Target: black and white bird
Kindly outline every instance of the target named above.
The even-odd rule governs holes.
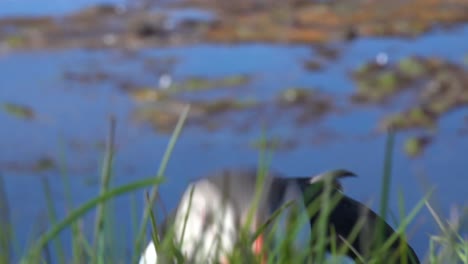
[[[345,252],[350,258],[355,259],[367,253],[374,237],[377,224],[382,224],[384,239],[389,237],[395,232],[383,219],[363,204],[343,194],[339,179],[355,175],[347,170],[334,170],[312,177],[287,178],[278,174],[270,173],[263,178],[260,194],[256,188],[258,181],[257,170],[251,169],[233,169],[218,172],[206,177],[201,178],[189,184],[172,216],[167,219],[161,230],[161,236],[166,235],[169,225],[173,225],[172,229],[175,242],[180,243],[180,249],[185,258],[194,263],[229,263],[227,257],[233,250],[243,229],[249,223],[247,229],[252,235],[280,208],[285,209],[283,215],[288,215],[294,208],[299,210],[298,218],[305,218],[304,224],[301,228],[300,235],[295,241],[298,246],[309,247],[312,234],[312,228],[316,225],[317,215],[311,215],[306,208],[319,198],[324,189],[324,184],[329,180],[331,187],[331,194],[338,195],[338,201],[329,213],[327,230],[334,229],[326,234],[339,246],[345,243],[353,249]],[[152,240],[146,248],[140,259],[139,264],[161,264],[161,252],[157,252]],[[392,250],[396,252],[402,248],[406,248],[409,256],[407,263],[419,263],[417,256],[411,247],[401,239],[397,239],[391,246]],[[260,234],[253,243],[251,250],[256,254],[268,253],[265,237],[270,230],[266,229],[264,233]],[[356,239],[350,242],[346,241],[355,227],[363,221]],[[248,222],[248,214],[253,209],[252,221]],[[327,243],[327,250],[331,251],[331,243]],[[285,207],[286,204],[294,206]]]

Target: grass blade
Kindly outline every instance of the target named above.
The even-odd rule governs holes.
[[[184,125],[185,121],[186,120],[190,109],[190,107],[188,104],[183,110],[170,139],[159,168],[157,173],[156,178],[161,178],[165,171],[170,157]],[[136,263],[138,257],[141,251],[142,247],[142,243],[144,239],[149,218],[153,205],[157,197],[158,190],[158,186],[154,186],[151,191],[148,203],[144,209],[143,216],[141,222],[140,228],[135,242],[134,255],[132,259],[132,263]]]
[[[154,243],[156,251],[157,252],[159,252],[160,249],[159,244],[159,236],[156,222],[155,217],[152,211],[151,210],[150,217],[152,230],[151,235],[152,233],[152,239]],[[149,201],[149,194],[150,193],[146,192],[146,197],[148,203]]]
[[[427,194],[426,194],[424,198],[420,200],[407,216],[401,221],[400,226],[396,229],[394,234],[391,235],[373,255],[377,260],[376,264],[381,262],[378,262],[379,258],[384,254],[381,253],[388,252],[394,242],[401,237],[401,235],[406,229],[409,224],[416,216],[421,210],[424,206],[426,202],[432,194],[432,191]]]
[[[99,204],[123,194],[134,191],[138,189],[154,185],[157,185],[161,183],[163,179],[162,177],[152,177],[147,179],[141,180],[112,189],[103,194],[102,194],[97,197],[90,200],[71,212],[64,220],[51,227],[51,229],[40,237],[34,244],[29,251],[19,263],[24,264],[35,263],[34,260],[37,260],[40,253],[47,243],[53,239],[62,231],[68,227],[74,222],[81,218],[89,211],[94,208]]]
[[[243,233],[246,234],[251,227],[251,223],[254,218],[255,212],[256,212],[262,195],[265,179],[268,173],[269,167],[270,162],[273,154],[272,153],[273,151],[269,152],[267,146],[268,146],[267,141],[267,137],[264,128],[262,135],[260,139],[260,145],[261,147],[259,153],[259,164],[257,168],[257,176],[256,180],[255,193],[252,205],[249,209],[243,229]],[[257,229],[261,223],[255,223]]]
[[[10,212],[8,203],[8,199],[2,175],[0,175],[0,263],[10,263],[11,257],[11,252],[12,230],[12,226],[10,216]]]
[[[105,230],[105,219],[106,211],[105,203],[100,203],[97,207],[96,217],[95,221],[94,240],[93,244],[96,251],[92,263],[103,264],[104,260]],[[106,147],[104,163],[102,168],[101,181],[101,188],[100,193],[101,195],[108,190],[112,174],[112,165],[114,152],[115,132],[116,121],[114,117],[111,117],[110,122],[109,132],[109,136],[108,141]]]
[[[42,183],[47,207],[48,215],[51,226],[52,225],[56,224],[57,220],[57,216],[54,205],[52,196],[52,192],[49,183],[48,179],[45,177],[42,178]],[[59,263],[65,264],[66,262],[64,250],[60,238],[58,238],[53,242],[54,246],[57,256]]]
[[[85,248],[91,248],[91,245],[85,245],[84,243],[88,244],[79,226],[79,221],[71,223],[72,241],[72,259],[71,263],[76,264],[80,264],[84,262],[85,254],[84,256]],[[64,192],[66,208],[67,211],[71,211],[74,206],[73,205],[72,191],[68,173],[67,168],[65,146],[62,138],[60,146],[60,161],[59,163],[60,175],[62,179],[64,187]],[[87,252],[92,252],[91,250]]]
[[[387,219],[388,207],[390,189],[393,157],[394,141],[395,136],[393,131],[390,131],[387,137],[385,148],[384,164],[383,171],[383,181],[381,186],[380,209],[379,215],[385,220]],[[376,229],[376,236],[374,241],[377,248],[381,246],[383,242],[384,232],[384,222],[378,221]]]

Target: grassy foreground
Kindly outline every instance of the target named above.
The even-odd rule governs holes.
[[[93,264],[116,263],[136,263],[149,238],[147,234],[151,233],[152,238],[156,241],[156,247],[179,263],[185,262],[182,255],[169,234],[160,242],[155,221],[155,211],[159,185],[163,183],[165,170],[190,108],[186,107],[174,130],[156,175],[115,188],[109,188],[112,177],[112,168],[114,149],[114,132],[115,122],[111,121],[109,136],[102,171],[100,191],[96,197],[77,207],[73,205],[72,197],[68,194],[67,203],[69,208],[73,208],[64,219],[57,219],[56,210],[53,205],[50,189],[46,180],[42,184],[48,207],[48,219],[51,224],[49,229],[33,240],[25,252],[14,252],[14,225],[10,220],[8,197],[5,191],[2,175],[0,175],[0,264],[7,263],[35,264],[40,263],[70,263],[74,264],[89,263]],[[385,241],[381,241],[366,259],[368,263],[388,263],[387,255],[389,246],[394,240],[406,237],[406,228],[420,211],[425,207],[433,216],[440,229],[440,235],[428,235],[429,250],[426,256],[419,256],[424,263],[468,263],[468,241],[458,233],[455,225],[437,215],[428,201],[429,193],[406,215],[400,215],[399,225],[394,228],[398,234]],[[299,231],[299,220],[293,222],[283,240],[268,255],[267,263],[338,263],[342,263],[342,258],[326,257],[325,246],[327,238],[323,228],[326,224],[327,216],[326,211],[333,207],[334,200],[327,196],[328,199],[318,199],[317,204],[311,205],[311,210],[319,214],[318,226],[311,241],[312,246],[298,250],[290,246],[293,238]],[[141,217],[133,215],[128,217],[139,219],[133,229],[135,237],[115,237],[122,233],[118,231],[116,220],[112,218],[114,214],[112,201],[119,196],[128,195],[141,188],[152,188],[146,195],[147,203]],[[380,215],[387,216],[390,190],[393,144],[393,137],[391,133],[386,144],[381,192]],[[251,244],[252,237],[241,236],[241,241],[230,256],[232,263],[261,263],[258,257],[246,254],[246,246]],[[259,162],[259,175],[265,175],[271,156],[269,152],[261,151]],[[122,255],[116,248],[118,240],[133,241],[132,253]],[[84,216],[91,211],[95,212],[94,226],[82,227]],[[276,218],[287,205],[285,205],[268,221],[260,229],[258,233],[268,226],[275,228]],[[71,231],[71,241],[64,241],[58,236],[65,230]],[[70,194],[70,186],[64,169],[63,177],[65,192]],[[335,254],[342,255],[347,248],[337,246],[332,248]],[[404,201],[400,198],[400,211],[405,212]],[[92,237],[86,236],[84,230],[92,229]],[[72,246],[71,250],[63,247]],[[397,257],[394,262],[400,263]],[[323,195],[330,195],[325,191]]]

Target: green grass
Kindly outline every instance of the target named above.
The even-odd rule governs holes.
[[[0,263],[8,263],[11,257],[12,250],[11,246],[13,239],[11,230],[13,229],[11,222],[9,211],[8,198],[6,194],[6,189],[4,185],[3,177],[0,173]]]
[[[50,227],[38,237],[34,239],[26,251],[19,256],[21,264],[49,263],[51,258],[57,263],[89,263],[93,264],[110,263],[125,263],[131,259],[135,264],[149,238],[148,231],[156,242],[156,247],[168,257],[182,263],[184,258],[180,250],[180,245],[173,243],[173,233],[170,228],[164,238],[160,240],[155,216],[159,211],[154,209],[159,185],[163,183],[165,171],[171,154],[176,144],[189,110],[187,106],[181,117],[169,142],[158,171],[154,176],[117,187],[111,188],[115,121],[111,121],[108,143],[102,168],[100,192],[93,198],[74,209],[66,168],[65,156],[63,154],[62,171],[68,214],[62,219],[58,219],[47,180],[43,180],[43,188],[46,201]],[[430,191],[405,215],[406,207],[403,196],[399,196],[399,222],[396,227],[396,234],[385,240],[380,235],[369,256],[357,256],[365,263],[388,263],[388,252],[393,242],[399,239],[408,239],[408,225],[415,220],[418,213],[425,207],[429,210],[440,229],[440,234],[428,235],[429,252],[427,256],[419,256],[425,263],[468,263],[468,241],[458,233],[458,225],[440,217],[429,203]],[[338,258],[326,258],[325,244],[330,241],[333,254],[343,255],[362,227],[363,223],[358,224],[342,246],[328,239],[326,230],[329,214],[338,201],[331,191],[331,182],[325,182],[324,191],[319,198],[308,206],[307,212],[318,217],[317,224],[312,231],[313,235],[311,239],[312,246],[299,249],[291,247],[292,241],[299,231],[298,227],[303,224],[298,217],[288,217],[288,229],[283,239],[268,252],[267,263],[340,263]],[[151,187],[150,192],[146,192],[146,203],[143,214],[140,219],[133,205],[130,209],[129,217],[135,237],[125,236],[121,231],[118,221],[112,218],[115,212],[111,202],[121,195],[129,195],[135,205],[136,198],[133,193],[138,189]],[[15,240],[8,202],[8,195],[0,174],[0,263],[11,263]],[[277,218],[293,204],[289,203],[284,205],[267,220],[252,237],[244,230],[238,243],[233,252],[229,255],[230,263],[260,263],[259,257],[247,253],[252,241],[263,231],[267,229],[274,231],[278,226]],[[389,212],[392,159],[394,135],[390,133],[385,149],[385,158],[383,162],[383,182],[381,189],[380,214],[386,216]],[[258,171],[257,195],[254,201],[258,202],[262,184],[272,158],[272,152],[264,149],[260,151]],[[117,241],[134,241],[131,255],[123,253],[116,249],[121,246]],[[96,212],[94,226],[83,226],[85,215],[92,210]],[[63,241],[59,236],[64,230],[71,230],[71,241]],[[87,239],[83,231],[92,228],[92,238]],[[72,246],[71,256],[66,254],[65,245]],[[251,221],[253,214],[252,210],[247,218]],[[271,233],[266,240],[273,240]]]

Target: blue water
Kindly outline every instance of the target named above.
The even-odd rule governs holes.
[[[124,0],[79,0],[75,1],[61,0],[2,0],[0,3],[0,17],[27,16],[59,15],[70,13],[79,9],[85,8],[97,3],[107,3],[121,5],[125,4],[128,1]]]
[[[95,146],[105,141],[109,115],[115,115],[117,120],[117,153],[115,163],[115,186],[155,174],[168,141],[168,135],[156,133],[146,125],[133,122],[130,115],[137,104],[113,82],[84,85],[65,80],[62,73],[66,71],[104,70],[147,83],[155,82],[156,78],[144,71],[140,57],[159,59],[174,57],[180,60],[171,72],[176,80],[194,76],[219,77],[235,74],[251,74],[254,78],[253,82],[238,90],[225,92],[233,96],[250,97],[262,101],[271,101],[277,92],[292,86],[317,87],[335,96],[345,110],[343,114],[333,113],[320,121],[315,121],[302,128],[295,127],[286,112],[269,121],[268,135],[299,139],[301,145],[293,150],[275,153],[271,168],[291,176],[305,176],[335,168],[345,168],[356,172],[360,177],[344,181],[345,192],[353,197],[378,209],[385,136],[375,133],[379,120],[389,108],[369,107],[352,107],[346,103],[346,97],[354,90],[348,74],[352,69],[373,58],[380,52],[387,52],[391,61],[413,54],[442,57],[459,64],[468,50],[468,26],[462,26],[450,31],[437,31],[413,40],[395,38],[377,39],[360,39],[344,46],[338,60],[328,63],[326,69],[316,72],[306,72],[300,63],[316,53],[312,48],[303,46],[279,46],[258,44],[240,45],[199,45],[187,47],[142,50],[138,58],[122,59],[118,51],[91,51],[73,50],[46,52],[23,52],[0,55],[0,104],[11,102],[28,105],[37,112],[38,118],[32,121],[23,121],[0,110],[0,170],[5,178],[20,249],[24,246],[34,232],[46,226],[45,201],[41,187],[41,177],[47,177],[52,187],[55,201],[61,217],[65,214],[65,189],[58,171],[35,173],[30,170],[10,168],[8,164],[32,165],[39,157],[48,156],[60,160],[64,152],[72,189],[72,197],[77,204],[97,195],[99,169],[104,150]],[[466,109],[460,109],[443,119],[434,143],[428,147],[421,158],[413,160],[407,158],[401,149],[406,134],[397,135],[392,183],[391,210],[398,215],[398,191],[403,193],[407,210],[413,207],[423,196],[429,187],[436,186],[436,201],[445,217],[452,206],[467,207],[466,187],[468,183],[466,167],[467,138],[457,135],[456,129],[460,128],[467,113]],[[198,128],[186,128],[178,142],[167,168],[168,181],[162,186],[162,197],[169,209],[174,206],[188,181],[211,171],[227,167],[252,166],[258,162],[258,152],[248,145],[261,136],[263,115],[260,119],[252,125],[252,129],[242,133],[226,128],[212,134]],[[60,14],[90,4],[91,0],[70,5],[70,1],[56,1],[55,5],[40,5],[49,1],[28,1],[29,5],[19,5],[17,1],[0,1],[0,16],[15,15]],[[422,258],[428,248],[427,235],[438,231],[434,222],[425,208],[410,228],[413,235],[409,240]],[[128,197],[117,201],[119,223],[128,227],[130,222],[127,216],[131,208]],[[318,144],[313,143],[314,138],[323,129],[337,135],[333,140]],[[143,196],[140,192],[136,195],[140,210],[143,205]],[[31,219],[37,219],[38,227],[31,227]],[[239,119],[248,121],[249,114],[242,114]]]

